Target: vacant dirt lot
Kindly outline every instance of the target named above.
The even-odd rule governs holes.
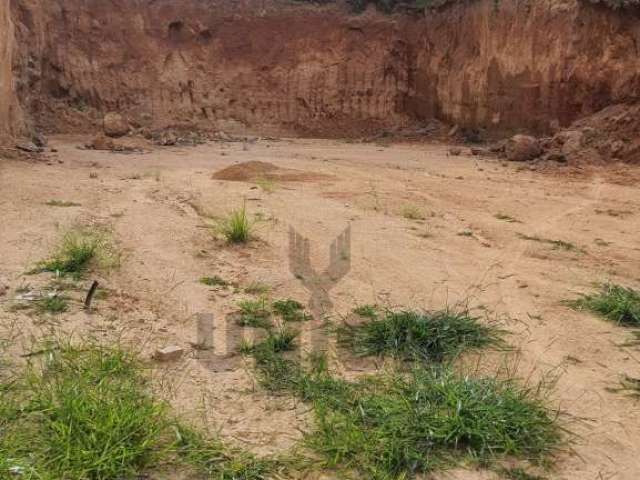
[[[536,171],[491,159],[448,155],[446,146],[360,144],[310,140],[268,140],[210,143],[196,147],[147,148],[147,152],[126,155],[77,149],[88,138],[60,137],[51,142],[58,151],[48,163],[0,162],[0,243],[3,247],[0,281],[10,288],[0,299],[3,337],[11,339],[16,358],[31,351],[31,337],[54,330],[74,333],[77,337],[118,338],[137,347],[148,358],[157,347],[179,345],[186,353],[177,364],[152,363],[159,390],[180,412],[203,421],[231,441],[260,453],[285,450],[301,437],[307,420],[307,408],[286,399],[269,397],[260,390],[247,367],[221,334],[238,301],[249,296],[243,290],[256,281],[270,285],[273,298],[293,298],[307,304],[310,294],[288,268],[289,227],[311,240],[311,259],[319,272],[328,264],[330,243],[351,224],[351,270],[329,293],[335,307],[330,318],[337,321],[359,303],[438,309],[464,302],[511,333],[507,339],[514,349],[487,362],[495,366],[505,358],[521,378],[558,377],[550,401],[559,407],[568,428],[575,434],[551,478],[633,480],[640,470],[640,403],[617,389],[621,375],[640,376],[640,353],[637,348],[620,346],[630,339],[628,331],[585,313],[576,313],[561,303],[593,288],[593,283],[611,280],[637,289],[640,285],[640,199],[637,185],[640,172],[629,168],[621,175],[615,169],[587,171]],[[78,224],[108,226],[122,254],[118,270],[86,277],[71,294],[76,301],[68,313],[56,316],[31,315],[13,308],[16,298],[51,281],[51,274],[25,275],[39,261],[48,256],[65,229]],[[258,218],[257,239],[247,247],[230,247],[213,237],[210,220],[243,205]],[[214,314],[216,357],[208,356],[190,346],[197,340],[196,313]],[[247,181],[218,180],[212,175],[229,166],[250,161],[268,162],[278,168],[246,177]],[[105,289],[90,314],[82,310],[80,300],[95,276]],[[212,288],[197,282],[202,277],[215,275],[237,284],[237,288]],[[485,473],[457,471],[450,474],[455,479],[494,478]],[[47,206],[50,201],[73,202],[76,206]]]

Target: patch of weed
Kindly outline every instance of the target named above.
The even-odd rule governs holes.
[[[84,228],[69,230],[63,237],[59,245],[52,256],[47,260],[40,262],[32,273],[45,272],[52,272],[62,276],[69,274],[76,278],[80,278],[94,260],[103,268],[109,268],[117,265],[118,258],[105,233],[94,229]]]
[[[66,312],[68,309],[68,300],[64,297],[58,296],[54,296],[48,297],[48,296],[34,302],[37,311],[42,314],[46,313],[53,314],[60,314]]]
[[[571,307],[577,310],[587,310],[617,324],[630,327],[640,327],[640,292],[633,289],[614,284],[608,283],[602,286],[599,292],[590,295],[586,295],[576,300],[565,302]]]
[[[365,304],[357,307],[353,309],[353,313],[365,318],[368,318],[372,320],[377,319],[379,311],[378,306],[369,304]]]
[[[245,204],[243,207],[233,211],[225,218],[218,222],[218,229],[228,242],[236,244],[247,243],[251,238],[254,225],[252,221],[249,219]]]
[[[297,331],[285,327],[281,327],[276,331],[269,331],[268,336],[263,340],[255,344],[247,344],[242,346],[241,351],[245,354],[255,354],[258,356],[263,356],[271,354],[281,353],[295,350],[296,348],[295,340],[299,334]]]
[[[556,240],[548,239],[537,236],[531,236],[519,233],[518,237],[524,240],[533,241],[547,244],[552,245],[554,249],[560,249],[570,251],[582,252],[583,251],[573,243],[561,240]]]
[[[555,452],[562,440],[555,416],[546,406],[538,388],[523,388],[513,381],[490,378],[476,379],[456,374],[447,368],[428,369],[417,368],[405,377],[392,372],[364,378],[356,382],[349,382],[333,377],[326,368],[326,361],[314,361],[309,369],[305,369],[298,363],[268,351],[255,354],[259,380],[264,387],[275,392],[287,392],[311,403],[315,414],[316,430],[306,436],[306,445],[323,457],[322,466],[346,471],[376,480],[403,479],[464,463],[470,459],[487,466],[507,456],[542,462]]]
[[[248,294],[257,295],[265,295],[270,292],[272,288],[269,284],[262,282],[254,281],[245,287],[244,292]]]
[[[46,345],[40,362],[31,364],[8,382],[0,377],[0,478],[21,478],[45,480],[72,479],[103,480],[147,477],[147,472],[161,463],[179,469],[186,468],[219,480],[265,480],[281,463],[270,459],[260,459],[238,449],[229,449],[220,440],[208,438],[172,416],[167,405],[151,397],[148,379],[141,375],[143,366],[135,356],[118,347],[108,348],[92,344],[76,346],[55,343]]]
[[[55,207],[77,207],[81,206],[81,204],[73,202],[67,201],[53,200],[51,200],[47,202],[46,201],[45,205]]]
[[[263,328],[270,329],[273,325],[271,321],[271,311],[265,297],[258,300],[244,300],[239,302],[240,314],[238,320],[238,325],[256,328]]]
[[[525,469],[518,467],[512,468],[502,468],[497,471],[505,478],[511,480],[546,480],[545,477],[535,475],[528,473]]]
[[[403,206],[401,210],[401,214],[405,219],[414,220],[425,220],[426,217],[424,213],[421,208],[415,205],[408,204]]]
[[[453,358],[463,351],[501,344],[501,331],[491,326],[483,325],[477,318],[473,317],[467,312],[457,312],[446,310],[430,312],[387,311],[381,317],[376,316],[366,323],[355,325],[345,325],[338,328],[338,338],[339,344],[349,349],[358,356],[390,356],[405,360],[415,360],[439,362]]]
[[[497,213],[494,217],[499,220],[506,221],[504,222],[511,223],[521,223],[520,221],[506,214],[502,213]]]
[[[229,282],[228,282],[217,275],[210,277],[204,277],[200,278],[199,282],[202,284],[209,286],[217,286],[226,287],[230,285]]]
[[[270,179],[266,178],[258,178],[255,182],[257,186],[265,192],[268,193],[273,193],[276,189],[277,187],[274,181]]]
[[[286,322],[297,322],[310,320],[310,315],[306,313],[303,305],[295,300],[290,299],[276,300],[272,304],[272,310]]]

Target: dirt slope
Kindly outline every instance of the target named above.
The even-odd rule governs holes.
[[[113,109],[128,114],[135,124],[159,127],[180,123],[228,131],[283,130],[311,135],[344,136],[424,121],[435,116],[462,125],[504,131],[520,130],[549,131],[616,102],[638,97],[640,62],[637,52],[640,26],[636,12],[616,12],[576,0],[539,0],[534,2],[479,0],[450,7],[425,16],[383,15],[370,11],[356,17],[335,6],[319,7],[274,0],[233,2],[190,0],[127,1],[121,0],[10,0],[21,49],[16,64],[21,100],[38,124],[50,131],[79,131],[98,125],[103,113]]]

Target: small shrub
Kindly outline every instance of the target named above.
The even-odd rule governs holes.
[[[218,223],[219,230],[228,242],[236,244],[246,243],[251,239],[253,228],[253,224],[247,215],[246,206],[243,205],[243,207],[237,210],[232,211],[229,216]]]
[[[468,312],[459,313],[446,310],[437,312],[388,311],[381,317],[374,317],[371,321],[354,326],[346,325],[338,329],[338,340],[341,345],[348,348],[358,356],[390,356],[405,360],[416,360],[440,362],[454,357],[465,350],[501,344],[500,331],[492,327],[481,324],[477,318],[470,316]]]
[[[624,326],[635,327],[640,327],[640,292],[633,289],[609,283],[603,285],[598,293],[586,295],[579,299],[567,302],[569,306],[577,310],[586,310],[595,313],[608,320]]]

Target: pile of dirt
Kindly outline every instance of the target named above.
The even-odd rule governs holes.
[[[317,181],[330,178],[330,176],[322,174],[291,169],[285,169],[268,162],[256,161],[250,161],[233,165],[216,172],[213,176],[214,179],[228,181],[253,182],[264,179],[281,182],[294,182]]]
[[[640,164],[640,103],[633,104],[619,104],[607,107],[597,113],[574,122],[570,127],[555,134],[553,138],[546,142],[544,158],[575,164],[597,164],[615,161],[633,164]]]

